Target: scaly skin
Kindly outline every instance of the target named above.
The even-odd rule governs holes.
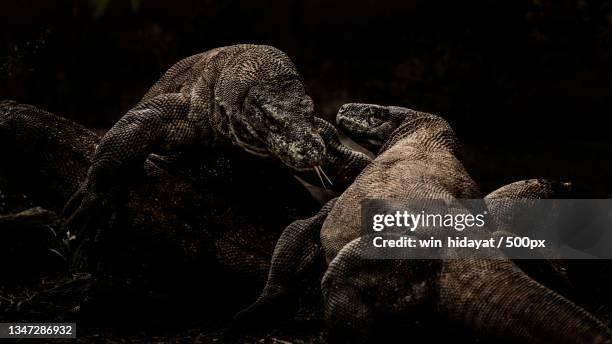
[[[269,317],[276,315],[280,317],[284,316],[288,308],[296,302],[298,286],[308,283],[308,277],[312,277],[316,271],[311,271],[316,268],[317,262],[323,260],[323,252],[320,242],[320,229],[336,201],[336,197],[324,205],[318,213],[307,219],[294,221],[284,230],[277,242],[272,258],[272,263],[264,289],[254,303],[237,314],[234,319],[234,326],[248,326],[264,321],[260,314],[264,314]],[[286,310],[279,313],[279,309]]]
[[[410,109],[401,107],[359,103],[349,103],[344,105],[338,110],[337,119],[339,127],[357,142],[375,152],[379,151],[396,128],[404,121],[407,116],[421,114],[423,113]],[[539,179],[532,179],[512,183],[495,190],[485,197],[485,201],[488,205],[490,218],[494,219],[497,223],[497,235],[505,235],[512,226],[508,221],[513,217],[512,208],[516,200],[558,198],[563,198],[568,195],[571,188],[570,183],[562,183]],[[518,260],[517,264],[527,272],[559,290],[568,290],[569,283],[563,271],[565,268],[563,263],[551,256],[549,252],[545,252],[550,260],[543,259],[534,261],[530,260]],[[527,234],[525,233],[512,233],[516,234]]]
[[[512,199],[541,199],[560,198],[568,195],[571,191],[571,183],[567,182],[560,182],[543,179],[529,179],[515,182],[508,184],[497,189],[488,194],[485,198],[487,200]]]
[[[515,217],[516,205],[525,206],[530,200],[553,199],[566,198],[571,195],[571,182],[560,182],[543,179],[530,179],[510,183],[495,190],[488,194],[484,199],[487,205],[489,217],[496,223],[494,225],[499,235],[528,235],[528,233],[518,233],[511,229],[515,228],[511,220]],[[575,296],[574,288],[567,275],[567,263],[556,256],[551,250],[539,249],[540,259],[518,259],[514,261],[523,271],[541,283],[565,296]]]
[[[145,174],[138,182],[127,187],[127,199],[113,206],[117,209],[116,224],[122,231],[110,237],[106,246],[99,247],[100,261],[104,264],[103,273],[111,276],[115,284],[101,291],[102,296],[131,292],[135,284],[145,296],[150,290],[175,291],[170,296],[185,295],[193,300],[206,299],[221,300],[220,293],[232,294],[235,290],[227,286],[238,285],[241,295],[230,295],[237,302],[251,294],[265,282],[274,245],[282,228],[297,216],[302,216],[317,207],[301,184],[286,171],[241,151],[229,152],[215,150],[219,156],[215,158],[209,155],[205,161],[213,171],[204,170],[198,173],[201,179],[209,182],[201,185],[162,170],[150,161],[145,162]],[[35,204],[43,204],[50,209],[61,209],[64,203],[83,181],[90,166],[99,137],[92,132],[73,122],[32,106],[3,101],[0,105],[0,152],[2,156],[2,174],[15,190],[26,193]],[[186,286],[193,285],[195,289],[198,283],[206,283],[208,289],[219,285],[220,292],[216,294],[191,293]],[[228,183],[239,186],[240,194],[227,192]],[[272,196],[267,202],[257,202],[265,191]],[[231,312],[229,301],[225,299],[223,309]],[[218,277],[212,282],[208,277],[211,273]],[[276,216],[261,215],[268,210]],[[261,183],[252,183],[253,178],[261,179]],[[226,169],[217,176],[219,167]],[[120,302],[111,298],[109,304]],[[120,307],[130,308],[128,303]],[[37,238],[29,238],[33,243]]]
[[[428,199],[480,198],[479,190],[456,157],[459,145],[453,131],[443,119],[433,115],[406,110],[404,119],[394,130],[373,162],[365,168],[355,181],[336,201],[320,230],[321,243],[308,242],[278,242],[269,276],[275,276],[277,270],[289,275],[268,284],[301,278],[299,271],[288,269],[282,257],[301,257],[297,252],[279,252],[279,246],[300,252],[311,252],[314,245],[321,245],[329,265],[321,283],[330,338],[334,342],[363,342],[368,340],[379,322],[394,316],[417,318],[422,312],[436,313],[463,325],[478,335],[500,341],[527,343],[610,343],[612,338],[609,329],[586,311],[529,277],[508,259],[491,259],[391,260],[364,260],[361,255],[368,239],[360,236],[360,202],[365,199],[393,199],[397,200]],[[267,285],[264,290],[282,291],[287,285]],[[304,233],[297,236],[285,232],[280,238],[305,237]],[[259,309],[265,309],[266,300],[259,298]],[[301,266],[292,261],[291,266]]]
[[[383,106],[374,104],[358,103],[348,103],[341,106],[337,114],[336,120],[340,129],[348,134],[351,138],[364,147],[375,153],[377,153],[393,132],[403,121],[409,114],[417,114],[421,112],[406,108],[394,106]]]
[[[512,210],[518,207],[528,206],[531,203],[540,199],[565,198],[570,195],[571,189],[571,183],[564,183],[542,179],[529,179],[508,184],[488,194],[485,198],[489,212],[489,216],[496,222],[498,229],[503,230],[509,230],[514,228],[512,221],[515,215]],[[528,235],[532,233],[515,233]]]
[[[105,228],[91,223],[106,223],[98,218],[112,218],[114,199],[122,195],[122,190],[141,176],[143,163],[151,153],[167,155],[196,147],[216,147],[232,145],[259,156],[270,156],[296,172],[312,171],[321,166],[335,177],[341,176],[340,185],[352,180],[369,160],[366,156],[341,146],[338,139],[325,141],[319,131],[327,132],[327,127],[322,120],[315,119],[313,102],[306,93],[300,77],[294,65],[284,53],[273,47],[246,44],[218,48],[186,58],[171,67],[134,108],[121,118],[102,138],[84,182],[66,205],[65,212],[70,215],[65,227],[80,238],[95,237],[97,242]]]

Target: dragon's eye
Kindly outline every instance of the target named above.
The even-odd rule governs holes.
[[[368,109],[368,114],[367,112],[366,118],[368,125],[373,126],[377,126],[382,124],[386,119],[386,113],[387,112],[382,109],[372,107]]]

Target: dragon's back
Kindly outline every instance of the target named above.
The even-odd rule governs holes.
[[[268,72],[265,74],[278,74],[279,76],[287,74],[297,74],[294,66],[290,59],[281,51],[271,46],[247,44],[241,44],[215,48],[183,59],[176,63],[164,73],[162,77],[152,86],[142,99],[141,103],[162,94],[171,93],[182,93],[187,99],[196,93],[200,96],[205,93],[207,97],[213,97],[215,93],[212,89],[218,85],[219,79],[223,76],[231,82],[235,81],[237,87],[241,79],[260,78],[264,77],[261,72]],[[211,88],[208,92],[204,92],[201,87]],[[247,68],[236,68],[242,65]],[[254,75],[249,75],[251,69]]]
[[[227,59],[232,55],[242,50],[246,49],[250,45],[236,45],[234,46],[220,47],[187,57],[176,63],[165,72],[162,76],[149,90],[142,99],[141,102],[148,100],[162,94],[179,92],[188,95],[191,91],[198,78],[204,74],[216,78],[218,75],[218,70]]]
[[[454,151],[446,146],[430,145],[429,141],[439,140],[439,127],[425,128],[425,133],[414,133],[406,134],[399,129],[389,141],[394,143],[389,146],[367,167],[347,190],[340,196],[323,225],[321,233],[321,238],[328,262],[332,260],[344,246],[361,235],[361,201],[368,199],[389,199],[405,201],[412,200],[466,198],[476,198],[480,196],[478,188],[468,175],[460,161],[456,157]],[[444,120],[442,126],[449,126]]]

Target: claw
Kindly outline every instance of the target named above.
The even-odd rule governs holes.
[[[73,214],[79,209],[84,197],[85,193],[84,186],[81,186],[70,198],[66,203],[62,211],[62,217],[66,218],[66,217],[71,215],[72,214]]]
[[[69,235],[68,242],[71,253],[71,266],[89,269],[95,269],[97,265],[98,252],[100,244],[105,233],[115,222],[116,214],[114,210],[108,209],[111,204],[106,198],[94,194],[86,195],[74,212],[66,221],[64,225],[64,232]]]
[[[46,231],[50,234],[53,239],[57,238],[57,234],[55,230],[49,225],[45,225],[44,227]]]
[[[261,325],[262,321],[266,321],[272,318],[281,319],[289,315],[294,314],[297,308],[297,299],[284,288],[274,289],[264,289],[258,300],[246,308],[237,313],[232,320],[232,327],[237,328],[243,328],[255,325]]]

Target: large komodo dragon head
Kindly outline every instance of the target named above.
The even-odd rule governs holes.
[[[251,153],[264,156],[273,155],[286,165],[298,171],[311,170],[322,164],[326,153],[325,144],[316,127],[313,102],[306,92],[300,77],[294,65],[287,55],[275,48],[268,46],[253,46],[249,45],[233,56],[221,70],[215,89],[215,102],[217,106],[214,112],[221,131],[227,134],[234,144]]]

